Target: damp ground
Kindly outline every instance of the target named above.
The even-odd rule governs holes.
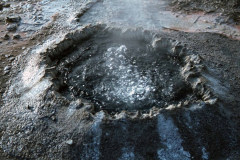
[[[140,0],[126,1],[92,0],[72,1],[66,0],[54,1],[3,1],[11,5],[4,5],[0,19],[1,37],[1,76],[0,129],[1,142],[0,159],[62,159],[66,160],[79,159],[117,159],[121,160],[138,159],[209,159],[239,159],[240,140],[239,135],[239,101],[238,97],[240,88],[239,65],[239,26],[228,23],[221,23],[225,16],[218,12],[206,13],[202,11],[193,13],[172,12],[167,1],[150,1]],[[21,22],[6,22],[6,16],[21,17]],[[7,31],[8,26],[17,25],[16,31]],[[21,39],[14,39],[15,35],[20,35]],[[10,39],[5,39],[7,33]]]

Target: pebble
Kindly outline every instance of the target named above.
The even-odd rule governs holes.
[[[10,72],[11,66],[6,66],[4,69],[4,75]]]
[[[12,69],[11,68],[11,66],[6,66],[4,69],[4,71]]]
[[[5,4],[6,3],[0,3],[0,10],[3,10],[3,8],[9,8],[11,5],[9,3]]]
[[[71,139],[69,140],[68,140],[65,142],[69,145],[72,145],[73,144],[73,140]]]
[[[16,58],[14,57],[10,57],[9,60],[11,62]]]
[[[51,120],[54,121],[58,120],[57,119],[55,115],[53,115],[52,117],[51,115]]]
[[[4,56],[7,58],[11,57],[11,55],[7,54]]]
[[[13,37],[13,39],[20,39],[22,37],[18,34],[14,34]]]
[[[7,30],[10,31],[16,31],[18,26],[17,24],[11,24],[7,26]]]
[[[83,107],[84,105],[85,104],[81,103],[75,107],[77,108],[75,109],[79,109]]]
[[[12,5],[10,4],[4,4],[3,7],[8,8]]]
[[[6,33],[3,37],[4,40],[9,40],[10,38],[11,37],[7,34]]]
[[[206,29],[213,29],[211,28],[213,27],[210,26],[206,27]]]
[[[11,17],[6,17],[6,22],[13,23],[15,22],[16,23],[20,21],[21,19],[21,17],[19,16],[9,16]]]

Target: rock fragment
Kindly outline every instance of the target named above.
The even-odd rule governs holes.
[[[14,57],[10,57],[8,60],[11,62],[16,58]]]
[[[10,4],[0,3],[0,11],[4,9],[2,8],[9,8],[11,5]]]
[[[11,37],[7,34],[6,34],[2,37],[4,41],[5,40],[9,40],[10,38]]]
[[[73,140],[71,139],[69,140],[68,141],[67,139],[66,144],[71,145],[73,144]]]
[[[8,58],[12,56],[10,54],[6,54],[5,57]]]
[[[7,30],[10,31],[16,31],[18,26],[17,24],[11,24],[7,26]]]
[[[13,39],[20,39],[22,37],[18,34],[14,34],[13,37]]]
[[[4,4],[3,6],[4,8],[8,8],[12,5],[10,4]]]
[[[6,66],[4,69],[4,75],[9,73],[11,68],[11,66]]]
[[[20,22],[21,18],[20,16],[8,16],[10,17],[6,17],[6,22],[9,23],[16,23]]]

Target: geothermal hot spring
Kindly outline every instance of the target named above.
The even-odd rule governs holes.
[[[173,103],[185,98],[191,91],[180,75],[181,62],[177,57],[172,55],[171,45],[170,40],[162,40],[144,35],[140,32],[118,33],[101,31],[84,38],[73,45],[56,56],[50,56],[54,64],[57,64],[58,77],[61,84],[59,91],[68,98],[73,100],[79,98],[83,98],[92,102],[98,110],[102,109],[107,111],[114,112],[125,110],[147,110],[153,107],[162,107],[170,102]]]
[[[50,154],[46,152],[47,159],[52,156],[57,157],[64,155],[73,159],[88,159],[92,157],[96,159],[129,159],[133,157],[137,159],[191,159],[192,155],[198,159],[206,159],[212,153],[221,155],[225,154],[222,149],[215,147],[220,146],[224,148],[235,147],[232,143],[231,138],[234,133],[229,131],[230,122],[218,112],[219,106],[213,89],[209,86],[210,80],[216,80],[210,76],[200,57],[183,44],[161,33],[142,29],[131,29],[114,28],[103,25],[81,27],[83,28],[73,31],[50,41],[36,49],[30,50],[19,58],[19,65],[13,78],[6,97],[9,101],[1,114],[10,127],[5,130],[1,143],[4,150],[10,153],[15,152],[21,155],[21,151],[16,151],[15,147],[20,148],[32,148],[35,153],[40,151],[51,150]],[[40,156],[36,154],[32,155],[32,150],[25,150],[31,159]],[[220,143],[219,138],[226,141]],[[9,116],[19,119],[9,119]],[[38,145],[39,140],[44,144]],[[13,147],[13,151],[8,149]]]

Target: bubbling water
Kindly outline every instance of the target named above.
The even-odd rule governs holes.
[[[97,109],[101,109],[108,110],[112,112],[117,112],[123,110],[147,110],[155,106],[159,108],[165,106],[169,103],[178,103],[179,98],[185,98],[186,94],[181,96],[183,90],[187,88],[185,81],[181,77],[180,71],[181,67],[178,61],[170,56],[168,45],[163,45],[157,48],[149,41],[139,38],[128,38],[98,34],[78,43],[75,48],[74,48],[67,53],[65,52],[63,57],[58,57],[58,69],[62,80],[65,84],[65,89],[60,91],[62,93],[72,101],[81,98],[89,100],[95,105]]]
[[[119,104],[123,103],[126,105],[131,106],[138,101],[143,101],[153,94],[154,88],[151,80],[150,75],[141,75],[138,70],[138,66],[131,64],[127,58],[127,47],[124,45],[120,45],[122,46],[108,48],[106,52],[103,57],[105,62],[104,67],[105,65],[105,72],[107,73],[107,77],[102,81],[100,85],[95,88],[96,93],[106,97],[107,101],[113,101]]]

